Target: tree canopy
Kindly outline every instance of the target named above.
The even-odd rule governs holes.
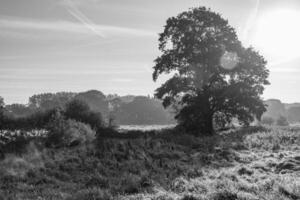
[[[213,119],[217,116],[228,122],[234,117],[238,119],[241,123],[246,125],[253,121],[255,117],[259,119],[265,110],[265,106],[260,96],[263,93],[265,85],[269,84],[268,79],[269,72],[266,68],[266,62],[264,58],[252,48],[244,48],[238,38],[236,32],[219,14],[203,7],[198,7],[179,14],[178,16],[169,18],[159,38],[159,50],[163,53],[155,61],[153,76],[154,82],[162,74],[170,74],[172,77],[156,90],[155,96],[163,100],[163,105],[167,107],[172,105],[178,108],[176,118],[181,126],[185,127],[189,131],[197,133],[210,134],[214,133],[213,124]]]
[[[66,103],[72,100],[76,94],[75,93],[67,92],[60,92],[56,93],[46,93],[33,95],[33,96],[29,98],[29,107],[35,109],[47,110],[60,107],[60,108],[64,107]]]

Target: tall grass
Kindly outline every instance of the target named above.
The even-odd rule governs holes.
[[[294,200],[300,197],[300,184],[299,180],[300,164],[299,151],[300,131],[296,129],[268,128],[250,128],[245,129],[225,131],[213,137],[199,138],[166,130],[162,133],[158,132],[133,132],[126,136],[115,133],[112,138],[107,137],[103,139],[101,143],[97,142],[73,147],[50,148],[40,147],[32,141],[20,155],[6,154],[4,159],[0,163],[0,195],[12,199],[118,199],[189,200],[220,200],[289,199]]]

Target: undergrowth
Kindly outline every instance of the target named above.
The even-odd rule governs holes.
[[[151,132],[144,133],[138,132],[130,133],[126,136],[118,137],[118,133],[114,133],[114,137],[107,137],[100,141],[72,147],[48,148],[41,145],[39,141],[30,140],[21,154],[7,153],[0,162],[0,199],[64,199],[68,200],[77,199],[88,200],[97,199],[101,200],[112,199],[130,199],[135,200],[142,199],[165,200],[223,200],[288,199],[295,200],[300,198],[300,158],[299,154],[300,136],[300,130],[296,129],[268,128],[253,128],[225,131],[212,137],[199,138],[166,130],[161,133]]]

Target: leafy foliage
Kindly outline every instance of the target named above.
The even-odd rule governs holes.
[[[32,114],[28,116],[19,117],[3,115],[1,122],[3,123],[1,129],[12,130],[24,130],[41,129],[45,129],[45,128],[52,116],[54,112],[61,111],[58,109],[50,109],[52,110],[41,111],[37,111]]]
[[[69,120],[65,120],[62,115],[58,112],[53,116],[53,117],[48,126],[49,134],[48,132],[47,140],[46,142],[48,146],[73,146],[90,142],[94,140],[96,133],[90,127],[90,126],[83,123],[68,119]]]
[[[191,132],[198,132],[199,129],[203,133],[209,134],[213,133],[213,120],[215,113],[223,113],[225,121],[230,121],[231,118],[236,117],[242,124],[248,125],[256,116],[259,120],[262,114],[266,109],[260,97],[264,89],[264,85],[270,84],[267,80],[269,72],[265,67],[266,63],[263,57],[251,48],[244,48],[238,39],[235,30],[220,15],[202,7],[189,10],[180,14],[176,17],[169,18],[159,39],[159,50],[163,53],[155,61],[153,77],[155,82],[161,73],[173,73],[173,77],[164,83],[161,87],[156,90],[156,97],[162,99],[165,107],[172,105],[178,107],[177,119],[181,125]]]
[[[86,102],[90,108],[92,110],[95,112],[101,112],[103,116],[106,116],[108,113],[108,103],[105,96],[102,92],[95,90],[89,90],[89,91],[78,93],[74,98],[81,101]]]
[[[34,113],[35,110],[30,107],[23,104],[10,104],[12,105],[7,105],[6,104],[5,109],[7,113],[5,114],[10,115],[12,115],[14,117],[25,117],[30,115]]]
[[[70,101],[66,106],[65,115],[67,119],[74,119],[74,120],[88,124],[94,129],[96,130],[101,129],[104,125],[101,113],[99,112],[95,112],[91,111],[89,106],[88,105],[88,104],[83,101],[75,99],[75,100]]]
[[[4,100],[0,95],[0,109],[3,109],[5,104],[4,105]]]
[[[67,102],[73,99],[75,95],[75,93],[65,92],[59,92],[54,94],[52,93],[46,93],[33,95],[33,96],[29,98],[29,107],[34,109],[47,110],[55,108],[63,108]]]

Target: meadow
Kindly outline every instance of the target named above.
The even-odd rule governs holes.
[[[111,137],[72,147],[61,147],[53,148],[45,147],[42,137],[35,137],[25,142],[18,138],[10,142],[11,148],[18,151],[2,152],[0,164],[0,199],[23,199],[106,200],[112,199],[121,200],[140,200],[144,199],[159,200],[257,200],[262,199],[295,200],[300,199],[300,129],[295,127],[251,127],[247,128],[233,129],[220,132],[213,137],[196,137],[182,133],[178,130],[135,131],[119,134],[115,132]]]

